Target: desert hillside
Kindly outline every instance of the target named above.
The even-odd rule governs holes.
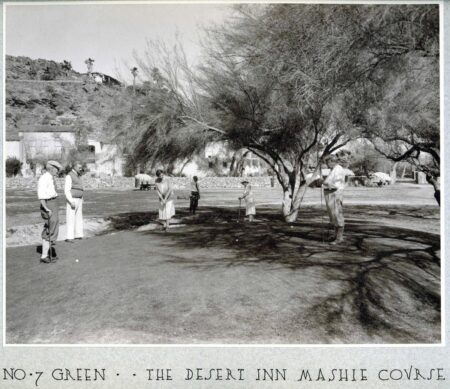
[[[108,139],[108,130],[105,122],[118,104],[122,101],[121,97],[126,91],[117,80],[109,76],[93,72],[91,77],[74,71],[69,63],[65,61],[61,63],[43,59],[33,59],[26,57],[17,57],[6,55],[6,89],[5,93],[6,105],[6,132],[9,139],[16,137],[21,128],[29,127],[35,125],[75,125],[86,134],[99,140]]]

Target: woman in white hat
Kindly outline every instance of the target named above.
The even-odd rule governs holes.
[[[254,216],[256,213],[254,198],[251,185],[248,181],[245,180],[240,183],[244,186],[244,191],[242,196],[238,198],[240,199],[239,200],[245,199],[246,211],[246,217],[247,215],[249,219],[249,223],[254,221]]]

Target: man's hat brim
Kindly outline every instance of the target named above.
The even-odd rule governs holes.
[[[58,169],[58,170],[62,170],[63,169],[62,165],[59,162],[51,160],[47,162],[47,164],[52,166]]]

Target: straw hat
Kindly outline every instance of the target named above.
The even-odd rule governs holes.
[[[58,169],[60,172],[63,168],[62,166],[59,162],[52,160],[51,160],[47,162],[47,165],[49,165],[53,167]]]

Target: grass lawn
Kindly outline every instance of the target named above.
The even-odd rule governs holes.
[[[121,197],[113,192],[96,194],[110,199],[87,213],[112,216],[112,228],[107,233],[72,244],[58,243],[59,262],[49,265],[39,264],[35,246],[8,248],[6,258],[6,343],[312,343],[440,343],[440,257],[439,208],[431,202],[433,196],[422,188],[399,193],[384,192],[383,198],[396,205],[379,204],[381,189],[348,194],[346,204],[346,243],[339,246],[327,245],[327,218],[320,206],[320,191],[311,191],[298,221],[290,226],[281,220],[275,196],[259,197],[258,223],[237,223],[237,209],[233,207],[237,190],[226,196],[217,192],[213,200],[204,195],[200,214],[192,218],[183,207],[188,200],[179,200],[177,215],[182,225],[168,231],[136,229],[154,220],[156,213],[148,197],[155,194],[132,192]],[[113,196],[117,198],[115,212],[111,212]],[[19,221],[21,213],[17,212],[9,217]],[[219,201],[225,202],[214,208],[211,203]],[[420,198],[429,196],[429,206]],[[386,193],[393,195],[392,200],[387,200]]]

